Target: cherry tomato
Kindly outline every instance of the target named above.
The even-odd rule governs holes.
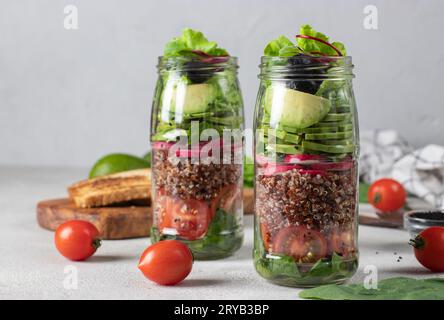
[[[265,223],[260,223],[261,237],[263,241],[265,250],[268,251],[270,247],[271,237],[270,232],[269,234],[268,228]]]
[[[152,245],[144,251],[139,261],[138,267],[148,279],[162,285],[174,285],[184,280],[192,270],[193,258],[191,251],[186,245],[179,241],[175,240],[163,240]]]
[[[406,192],[403,186],[397,181],[392,179],[385,178],[375,181],[370,187],[368,193],[368,199],[369,203],[373,205],[377,209],[383,212],[393,212],[401,209],[404,205],[406,198]]]
[[[332,233],[331,238],[331,250],[345,257],[355,252],[354,234],[351,229],[337,229]]]
[[[410,243],[414,248],[414,252],[417,259],[422,265],[432,271],[439,272],[444,272],[444,227],[434,226],[436,227],[430,227],[422,231],[415,239],[411,239]]]
[[[242,201],[241,194],[240,190],[237,185],[233,184],[234,185],[228,185],[222,188],[218,195],[213,199],[211,205],[211,209],[212,217],[215,215],[217,208],[221,208],[223,210],[228,213],[232,213],[235,209],[234,205],[239,201]]]
[[[71,260],[76,261],[84,260],[93,255],[101,244],[99,237],[99,232],[94,225],[86,221],[73,220],[61,224],[57,229],[55,233],[55,245],[58,251],[65,257]]]
[[[195,240],[204,236],[208,228],[208,226],[211,220],[211,211],[205,201],[193,200],[195,199],[184,200],[177,198],[173,199],[166,196],[164,207],[164,210],[160,210],[159,227],[161,231],[165,228],[175,229],[180,237],[187,240]]]
[[[301,226],[292,226],[281,229],[273,239],[273,243],[272,247],[274,253],[279,253],[291,256],[298,262],[313,263],[326,256],[328,248],[328,245],[326,240],[320,232]]]

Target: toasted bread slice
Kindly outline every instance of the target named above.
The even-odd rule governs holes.
[[[85,180],[78,182],[68,187],[69,196],[73,200],[77,207],[84,208],[97,207],[135,200],[150,199],[151,193],[151,169],[138,169]]]

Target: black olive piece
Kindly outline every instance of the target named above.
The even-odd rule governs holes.
[[[184,63],[184,69],[183,73],[192,83],[196,84],[203,83],[210,79],[212,76],[214,72],[213,70],[204,70],[204,68],[207,68],[212,66],[207,63],[199,61],[189,61]]]
[[[314,70],[307,70],[303,67],[308,65],[315,66],[317,62],[313,60],[311,56],[300,54],[295,56],[287,59],[290,66],[300,66],[301,68],[297,72],[302,79],[304,74],[324,74],[325,70],[321,69],[321,70],[316,69]],[[286,87],[291,89],[300,91],[311,94],[315,94],[318,90],[321,84],[322,84],[322,80],[317,81],[315,80],[292,80],[286,82]]]

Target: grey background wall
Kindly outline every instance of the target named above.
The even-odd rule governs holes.
[[[0,0],[0,165],[54,165],[90,166],[100,155],[117,151],[142,154],[148,149],[150,105],[156,79],[156,57],[161,54],[164,43],[187,26],[204,31],[207,36],[239,57],[241,66],[239,75],[244,95],[248,127],[252,125],[252,116],[258,82],[257,78],[259,58],[266,42],[281,34],[293,36],[301,24],[308,23],[345,43],[356,64],[355,89],[362,129],[396,128],[414,145],[444,142],[443,77],[444,71],[443,19],[444,1],[440,0],[312,0],[308,1],[232,0],[219,1],[199,0],[167,0],[157,1],[135,0],[72,0],[68,1],[40,0]],[[79,12],[79,30],[65,30],[63,26],[63,7],[68,4],[77,5]],[[369,3],[377,6],[379,14],[379,30],[365,30],[363,26],[363,8]]]

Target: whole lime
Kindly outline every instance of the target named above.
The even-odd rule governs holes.
[[[150,163],[143,159],[129,154],[114,153],[105,156],[99,159],[94,165],[91,170],[89,174],[89,178],[92,178],[107,175],[124,171],[146,168],[150,168]]]

